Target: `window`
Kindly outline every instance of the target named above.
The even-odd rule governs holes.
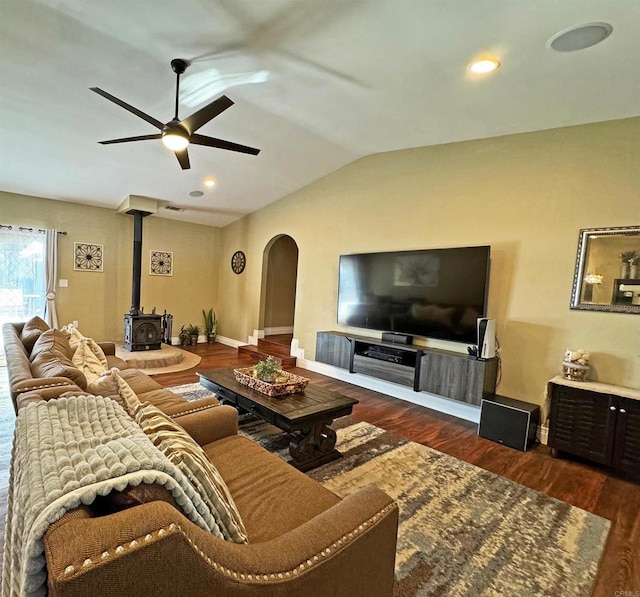
[[[35,315],[43,316],[45,303],[45,264],[44,259],[45,239],[43,234],[0,229],[0,324],[17,321],[25,321]],[[4,358],[2,339],[0,334],[0,359]]]

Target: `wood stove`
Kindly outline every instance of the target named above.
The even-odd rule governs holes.
[[[124,347],[131,351],[156,350],[161,348],[162,333],[161,324],[161,317],[154,314],[128,314],[124,316],[125,329],[124,338]]]
[[[144,314],[140,307],[141,264],[142,258],[142,230],[143,218],[150,213],[134,209],[126,212],[134,217],[133,264],[132,287],[132,305],[129,313],[124,316],[124,348],[130,351],[157,350],[161,349],[162,331],[162,316],[154,314]]]

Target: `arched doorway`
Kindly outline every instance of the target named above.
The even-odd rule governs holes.
[[[294,239],[287,235],[280,235],[271,239],[265,248],[263,256],[263,267],[260,324],[266,338],[278,336],[282,339],[286,336],[293,338],[298,260],[298,247]]]

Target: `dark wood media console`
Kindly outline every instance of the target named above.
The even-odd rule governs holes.
[[[384,342],[378,339],[333,331],[317,332],[316,353],[316,361],[347,370],[352,373],[358,373],[396,383],[411,388],[415,391],[424,391],[477,406],[481,404],[482,398],[494,394],[497,376],[497,359],[480,360],[465,354],[411,344],[407,345]]]

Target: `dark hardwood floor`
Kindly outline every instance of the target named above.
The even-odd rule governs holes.
[[[612,597],[619,591],[627,591],[630,597],[640,595],[640,485],[615,477],[606,470],[589,464],[563,458],[553,459],[548,448],[540,445],[524,453],[478,437],[474,424],[394,398],[326,377],[305,369],[291,368],[292,372],[309,377],[313,383],[355,398],[361,402],[354,408],[353,416],[383,428],[411,440],[428,446],[611,520],[612,526],[593,595]],[[196,368],[181,372],[154,376],[164,387],[200,381],[195,371],[208,369],[251,365],[250,357],[239,357],[235,349],[217,343],[213,345],[200,344],[188,349],[203,358]],[[13,422],[13,413],[7,387],[6,369],[0,367],[0,514],[4,518]]]
[[[308,377],[313,383],[358,399],[353,415],[357,419],[369,422],[408,439],[425,445],[606,518],[613,522],[593,595],[612,597],[616,591],[631,591],[633,595],[640,595],[640,485],[617,477],[605,469],[583,462],[566,458],[553,459],[547,446],[538,445],[526,452],[521,452],[478,437],[475,424],[372,391],[333,379],[305,369],[289,368],[292,372]],[[156,376],[156,380],[167,386],[199,381],[195,371],[212,368],[247,366],[249,360],[238,357],[234,349],[218,344],[212,346],[201,344],[189,349],[203,357],[198,367],[185,372]]]

